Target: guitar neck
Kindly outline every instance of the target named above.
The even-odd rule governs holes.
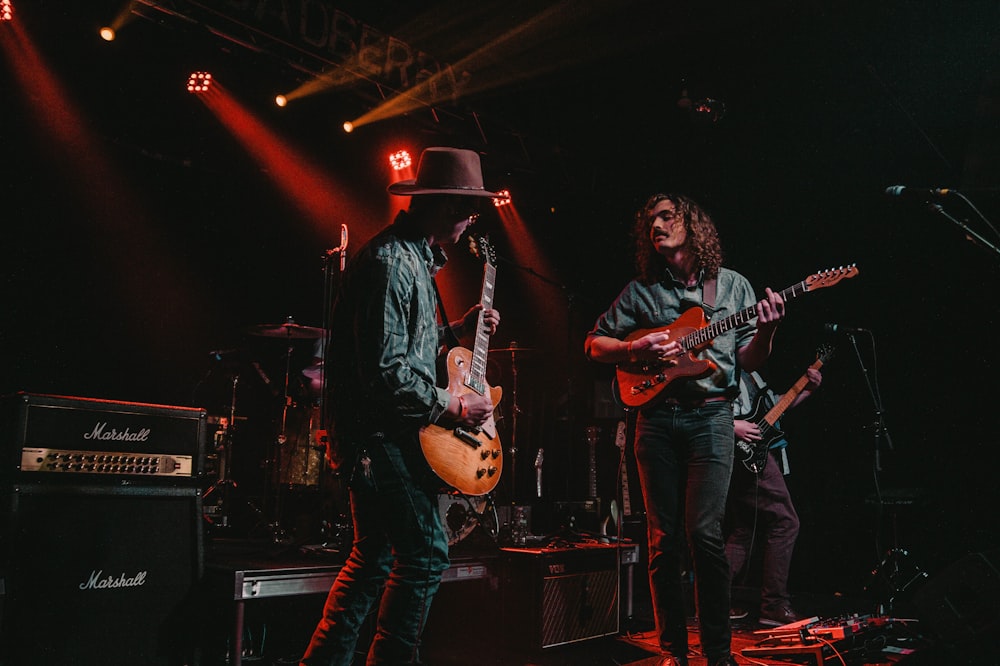
[[[683,337],[678,341],[687,352],[700,347],[716,337],[737,326],[748,323],[756,318],[756,304],[718,321],[714,322]],[[780,291],[781,298],[787,301],[809,291],[809,286],[806,281],[801,281]]]
[[[769,425],[773,426],[789,407],[804,389],[808,382],[808,374],[804,373],[796,382],[768,412],[763,418]],[[822,367],[823,363],[822,359],[818,359],[809,367],[817,370]]]
[[[492,307],[495,283],[496,270],[492,263],[487,261],[484,265],[484,275],[480,302],[483,308],[479,314],[470,370],[466,379],[465,385],[480,394],[485,394],[486,388],[486,377],[487,357],[489,338],[484,325],[484,312]]]

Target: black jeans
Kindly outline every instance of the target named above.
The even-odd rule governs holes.
[[[710,662],[731,655],[731,631],[729,622],[730,578],[722,530],[722,523],[734,456],[733,408],[730,402],[712,402],[700,407],[688,408],[665,405],[640,412],[637,424],[635,451],[648,520],[649,574],[657,632],[661,649],[677,655],[686,655],[688,646],[686,615],[681,577],[685,525],[691,549],[696,579],[696,595],[702,647]]]
[[[441,485],[423,459],[416,438],[402,446],[389,442],[376,442],[365,449],[371,463],[359,466],[351,486],[351,503],[354,526],[354,540],[351,553],[328,594],[323,613],[301,662],[303,666],[350,666],[354,659],[359,632],[368,613],[384,587],[377,618],[376,633],[367,656],[367,664],[383,666],[419,663],[418,653],[419,641],[433,597],[439,587],[442,574],[449,566],[448,544],[438,510],[437,490]]]
[[[761,610],[776,611],[789,604],[788,579],[794,546],[799,532],[800,522],[794,507],[782,472],[779,452],[772,450],[762,473],[758,476],[738,464],[734,472],[730,490],[728,523],[730,531],[726,547],[734,581],[750,566],[752,542],[762,543],[763,561],[761,588]]]

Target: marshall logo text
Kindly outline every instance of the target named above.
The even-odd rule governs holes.
[[[127,426],[124,431],[119,431],[113,427],[108,431],[106,422],[98,422],[94,427],[92,431],[83,435],[84,439],[90,440],[107,441],[124,441],[143,442],[148,441],[151,430],[148,428],[143,428],[135,432],[131,431]]]
[[[81,590],[109,589],[129,587],[138,587],[145,584],[147,575],[147,571],[140,571],[131,577],[127,577],[123,572],[117,579],[113,576],[109,576],[102,578],[103,574],[103,570],[94,570],[87,581],[78,585]]]

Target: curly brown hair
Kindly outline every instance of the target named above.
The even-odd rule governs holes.
[[[649,234],[654,219],[652,212],[656,205],[664,200],[669,200],[674,204],[677,215],[682,218],[688,235],[687,248],[694,258],[696,270],[704,270],[706,279],[716,277],[722,262],[722,252],[717,230],[710,216],[694,201],[683,195],[661,193],[652,195],[641,209],[637,211],[633,230],[633,234],[636,245],[636,266],[639,278],[647,284],[658,282],[663,278],[666,262],[663,256],[658,253],[650,241]]]

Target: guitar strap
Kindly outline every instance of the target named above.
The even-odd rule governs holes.
[[[717,292],[717,278],[707,278],[703,284],[703,294],[702,301],[708,308],[714,310]]]
[[[445,344],[449,349],[461,345],[451,326],[445,310],[443,301],[437,284],[436,279],[432,278],[438,309],[438,314],[441,320],[445,330]]]

